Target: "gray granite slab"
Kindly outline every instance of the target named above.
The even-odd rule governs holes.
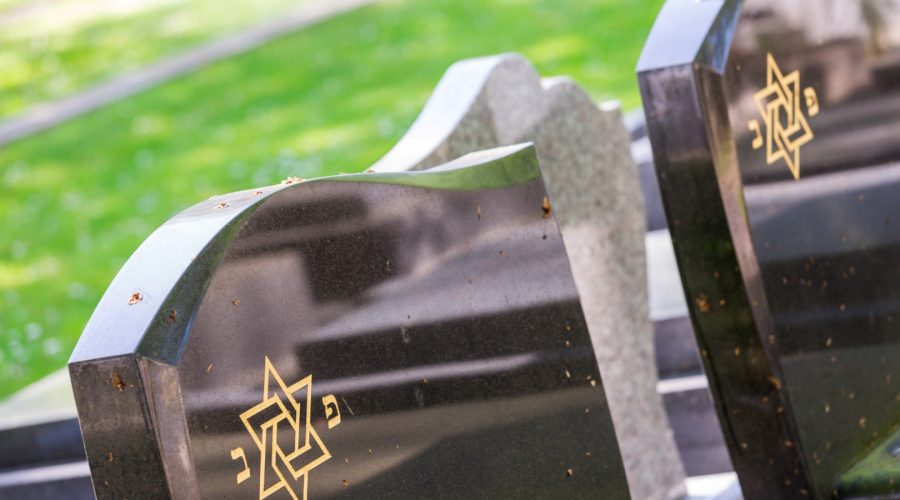
[[[658,377],[654,359],[653,331],[649,316],[644,236],[646,227],[642,193],[630,151],[630,138],[617,104],[596,105],[580,87],[568,78],[542,79],[528,61],[515,53],[461,61],[449,68],[415,123],[397,145],[372,167],[376,171],[421,170],[475,150],[527,141],[534,141],[550,195],[548,207],[559,219],[608,397],[633,498],[647,499],[675,498],[684,494],[684,472],[656,385]]]

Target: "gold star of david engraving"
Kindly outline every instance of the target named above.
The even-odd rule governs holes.
[[[260,453],[259,476],[259,498],[263,499],[283,489],[294,499],[307,499],[309,472],[332,457],[312,423],[312,375],[307,376],[288,387],[270,360],[266,356],[262,402],[241,413],[240,418]],[[340,424],[340,414],[336,399],[332,394],[322,397],[329,429]],[[244,469],[236,476],[238,484],[250,478],[251,474],[243,448],[231,449],[231,459],[243,459]],[[300,496],[297,492],[297,486],[302,486]]]
[[[765,144],[767,164],[771,165],[781,160],[786,163],[795,180],[800,179],[800,148],[814,139],[814,134],[810,127],[806,116],[801,108],[801,101],[805,100],[807,114],[812,117],[818,114],[819,108],[816,92],[812,87],[806,87],[801,97],[799,70],[784,75],[770,52],[767,56],[767,86],[755,93],[754,97],[765,127],[765,142],[763,139],[760,125],[757,120],[751,120],[747,126],[755,135],[752,145],[757,150]]]

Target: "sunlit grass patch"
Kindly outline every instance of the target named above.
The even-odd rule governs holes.
[[[216,0],[121,0],[114,2],[101,2],[86,0],[56,0],[52,3],[33,0],[0,0],[0,83],[0,117],[14,116],[34,104],[68,95],[113,76],[155,61],[164,56],[178,53],[198,44],[273,17],[308,0],[230,0],[226,3]],[[14,15],[9,12],[15,8],[19,11]]]

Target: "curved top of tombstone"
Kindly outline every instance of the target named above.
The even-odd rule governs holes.
[[[641,72],[689,64],[698,64],[710,67],[721,73],[727,60],[729,46],[740,11],[741,0],[669,0],[664,5],[648,37],[638,64],[637,71]]]
[[[460,150],[468,152],[514,142],[514,132],[524,129],[538,121],[541,109],[536,108],[542,90],[539,76],[528,60],[518,54],[509,53],[458,61],[447,70],[414,123],[397,144],[371,168],[379,172],[418,170],[442,163],[442,157],[456,157],[446,149]]]
[[[187,340],[196,309],[219,261],[240,227],[246,224],[261,207],[280,203],[285,191],[304,190],[313,184],[343,182],[392,184],[449,190],[485,189],[512,185],[540,178],[540,172],[536,162],[523,161],[523,155],[534,155],[531,145],[521,144],[471,154],[428,172],[346,174],[309,180],[289,179],[280,184],[213,197],[181,212],[151,234],[125,263],[104,294],[86,326],[70,358],[69,363],[135,353],[162,362],[175,363]]]

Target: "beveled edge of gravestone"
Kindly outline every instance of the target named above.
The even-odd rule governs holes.
[[[697,64],[711,68],[718,73],[723,73],[743,0],[667,0],[657,17],[645,43],[637,68],[638,73],[662,69],[669,67]]]
[[[445,190],[468,190],[507,187],[539,179],[541,174],[533,144],[529,142],[473,153],[427,171],[348,174],[308,180],[292,179],[278,185],[242,191],[215,197],[197,204],[176,215],[151,234],[128,259],[107,289],[88,322],[69,360],[70,365],[92,360],[135,354],[164,363],[175,364],[186,344],[193,320],[215,269],[244,222],[263,204],[285,189],[299,189],[313,182],[352,182],[389,184]]]

